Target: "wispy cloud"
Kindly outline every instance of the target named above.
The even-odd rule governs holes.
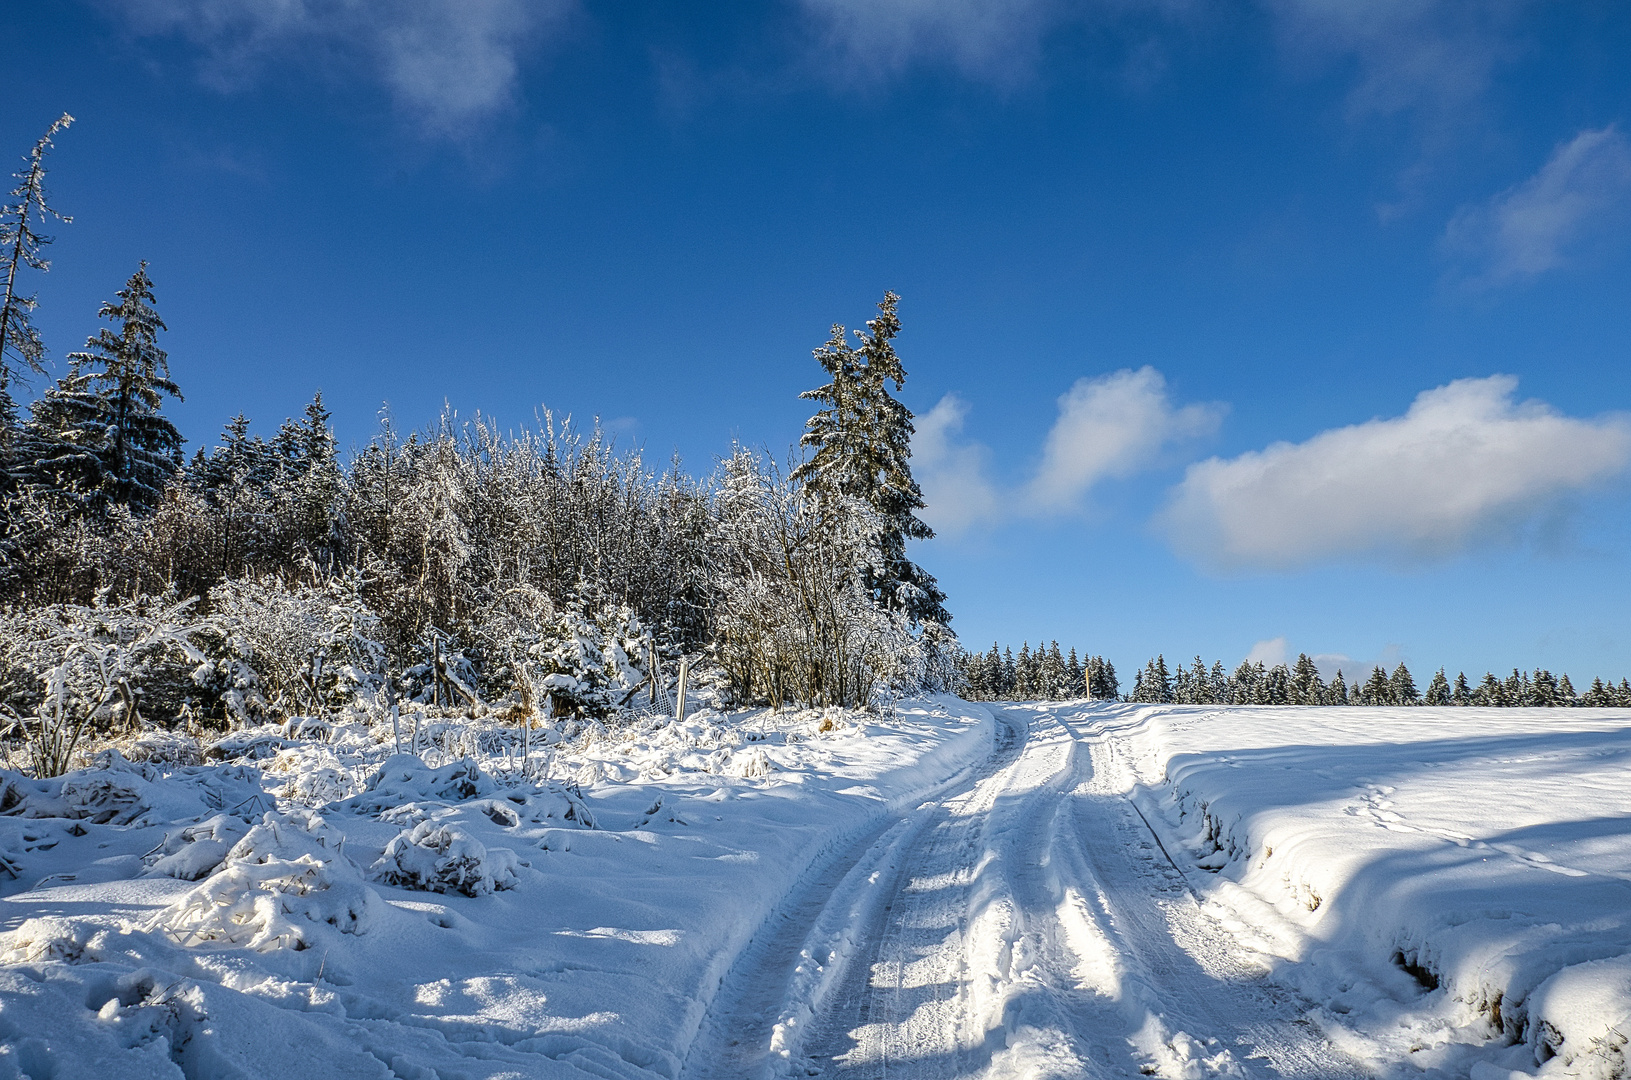
[[[1448,252],[1470,260],[1474,270],[1467,283],[1477,286],[1490,286],[1528,279],[1564,265],[1570,252],[1589,239],[1604,236],[1624,224],[1631,201],[1631,146],[1620,131],[1613,126],[1585,131],[1558,147],[1537,174],[1480,205],[1464,207],[1453,216],[1443,240]]]
[[[914,472],[925,492],[926,519],[937,529],[952,535],[979,524],[992,524],[1008,516],[1045,517],[1080,511],[1089,491],[1104,480],[1128,477],[1156,463],[1173,444],[1214,432],[1225,410],[1218,404],[1173,405],[1163,375],[1149,367],[1078,380],[1057,402],[1058,412],[1044,443],[1040,463],[1027,483],[1006,490],[991,479],[990,452],[984,445],[959,440],[970,406],[952,394],[918,420],[913,444]]]
[[[1263,0],[1276,17],[1278,31],[1285,45],[1301,57],[1352,58],[1356,79],[1347,101],[1352,114],[1391,114],[1417,109],[1442,122],[1462,113],[1485,93],[1496,66],[1513,51],[1510,23],[1521,5],[1513,0],[1491,0],[1481,3],[1441,0]]]
[[[893,75],[921,60],[946,60],[966,75],[998,82],[1011,82],[1033,63],[1043,35],[1064,12],[1057,0],[799,0],[802,7],[813,20],[824,45],[834,49],[874,77]]]
[[[955,535],[978,523],[991,520],[998,514],[1002,499],[990,477],[988,449],[982,445],[959,442],[969,405],[953,394],[947,394],[932,410],[916,419],[912,444],[914,475],[919,481],[927,507],[928,519],[939,532]]]
[[[1280,443],[1227,460],[1214,458],[1190,466],[1158,522],[1177,552],[1215,570],[1290,570],[1326,560],[1382,558],[1438,558],[1461,552],[1490,534],[1499,534],[1553,509],[1560,499],[1621,475],[1631,463],[1631,420],[1617,414],[1582,420],[1561,415],[1541,402],[1515,402],[1516,378],[1499,375],[1458,381],[1420,394],[1404,416],[1328,430],[1300,444]]]
[[[1129,31],[1123,80],[1137,87],[1164,65],[1164,53],[1149,31],[1188,22],[1205,7],[1197,0],[879,0],[795,0],[813,25],[818,49],[843,58],[847,80],[859,74],[874,79],[892,76],[921,63],[946,65],[973,79],[1002,86],[1023,82],[1032,76],[1049,34],[1064,25],[1090,25],[1098,29]]]
[[[384,84],[401,111],[431,134],[459,137],[484,118],[514,103],[521,59],[543,32],[557,25],[576,8],[573,0],[416,0],[410,4],[388,0],[135,0],[105,5],[140,35],[178,35],[202,50],[204,79],[221,88],[234,88],[259,77],[271,63],[291,63],[332,70],[354,65]]]

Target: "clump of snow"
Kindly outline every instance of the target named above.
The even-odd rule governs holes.
[[[66,774],[61,777],[35,780],[12,772],[0,772],[0,813],[30,818],[65,818],[88,821],[95,824],[130,824],[148,808],[147,797],[151,774],[132,767],[116,749],[102,752],[100,768]]]
[[[219,814],[197,824],[184,826],[167,832],[162,842],[142,859],[150,874],[165,875],[187,881],[196,881],[217,868],[248,831],[249,826],[234,816]]]
[[[263,725],[259,727],[232,732],[206,747],[203,753],[207,759],[233,761],[258,761],[271,758],[291,743],[284,737],[282,727],[278,725]]]
[[[443,893],[452,892],[474,897],[516,887],[518,861],[514,851],[503,848],[489,848],[455,824],[430,821],[422,821],[392,839],[371,871],[383,882],[408,888]]]
[[[204,760],[202,747],[197,739],[181,733],[158,730],[143,733],[123,746],[123,755],[132,762],[169,766],[194,766],[202,764]]]
[[[213,874],[153,917],[148,929],[164,929],[184,943],[209,940],[237,944],[259,951],[308,948],[322,927],[353,936],[365,933],[382,905],[377,893],[366,885],[361,874],[341,851],[327,847],[328,836],[312,829],[314,823],[270,813],[230,849]]]

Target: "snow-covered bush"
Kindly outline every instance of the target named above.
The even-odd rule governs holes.
[[[360,595],[364,583],[356,573],[332,576],[322,584],[288,586],[276,580],[241,579],[223,583],[210,591],[209,599],[225,643],[225,656],[252,669],[258,676],[258,687],[273,711],[287,716],[363,708],[385,682],[385,650],[379,639],[379,619]]]
[[[548,715],[598,717],[627,704],[649,681],[649,660],[655,645],[654,637],[627,606],[602,609],[592,618],[576,611],[563,611],[527,651],[525,669],[538,701],[548,700]]]
[[[193,602],[147,596],[117,602],[103,594],[91,605],[59,604],[37,609],[13,609],[0,614],[0,641],[7,645],[3,679],[9,695],[0,705],[22,729],[35,776],[54,776],[66,771],[86,736],[118,730],[140,730],[152,719],[167,723],[175,718],[191,685],[191,673],[206,661],[198,643],[209,624],[193,615]],[[37,689],[24,689],[31,680]]]
[[[422,821],[392,839],[372,871],[382,882],[407,888],[444,893],[454,892],[473,897],[515,887],[518,862],[513,851],[503,848],[488,848],[458,825],[433,821]]]
[[[332,836],[317,817],[282,816],[270,813],[230,848],[216,870],[194,888],[154,916],[148,928],[165,930],[185,944],[200,941],[223,941],[262,951],[309,948],[324,933],[364,934],[381,911],[384,903],[346,856],[328,843]]]
[[[338,808],[357,813],[379,815],[406,804],[428,801],[450,803],[488,796],[497,791],[497,785],[473,758],[466,758],[432,769],[419,758],[410,754],[398,754],[390,757],[364,781],[364,791],[340,803]]]
[[[0,771],[0,814],[26,818],[63,818],[88,821],[95,824],[130,824],[147,809],[151,778],[140,771],[115,767],[80,771],[58,778],[27,778],[15,773]]]
[[[880,557],[877,541],[883,524],[866,505],[856,500],[812,501],[754,454],[741,449],[724,463],[718,509],[716,573],[712,584],[716,631],[713,656],[728,675],[732,696],[739,701],[766,701],[778,709],[785,703],[860,706],[869,702],[878,683],[897,670],[896,652],[913,643],[905,622],[880,610],[863,584],[861,571]]]

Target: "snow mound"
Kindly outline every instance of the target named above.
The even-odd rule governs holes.
[[[411,802],[434,801],[460,801],[488,796],[497,791],[497,784],[469,757],[432,770],[416,755],[397,754],[387,759],[365,782],[364,791],[340,804],[342,808],[355,812],[376,815]]]
[[[518,862],[515,852],[504,848],[488,848],[461,827],[450,823],[423,821],[392,839],[372,870],[385,883],[413,889],[443,893],[454,892],[473,897],[515,887]]]
[[[168,831],[160,845],[147,853],[143,860],[149,875],[163,875],[189,881],[197,881],[218,867],[232,848],[248,831],[249,826],[238,818],[224,814],[219,814],[200,823]]]
[[[744,756],[742,761],[732,763],[732,770],[735,774],[744,778],[760,778],[767,777],[772,771],[773,767],[763,749],[756,747]]]
[[[106,764],[96,769],[79,771],[55,778],[36,780],[12,772],[0,772],[0,813],[27,818],[63,818],[87,821],[94,824],[128,825],[149,808],[148,794],[152,779],[139,767],[134,767],[114,749],[99,755]]]
[[[325,929],[354,935],[364,934],[384,904],[357,869],[330,840],[319,817],[269,814],[231,847],[217,869],[192,890],[154,916],[148,930],[166,930],[184,942],[219,941],[266,952],[281,949],[305,950]]]
[[[131,741],[124,751],[124,755],[133,763],[147,763],[174,767],[201,765],[204,759],[202,749],[197,739],[176,732],[150,731]]]
[[[13,931],[3,936],[3,944],[0,948],[0,965],[52,963],[76,964],[96,959],[86,955],[91,940],[101,929],[85,921],[54,916],[42,916],[27,919]]]
[[[204,756],[211,760],[244,761],[258,761],[274,757],[281,750],[290,745],[279,725],[264,725],[258,728],[232,732],[209,746],[204,750]]]

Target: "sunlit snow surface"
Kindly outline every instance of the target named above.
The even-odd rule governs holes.
[[[673,1077],[721,974],[813,858],[988,754],[995,724],[986,711],[952,700],[904,706],[888,723],[857,716],[783,715],[701,713],[684,724],[654,720],[588,747],[551,747],[553,780],[523,781],[502,755],[482,757],[480,774],[433,752],[434,771],[398,766],[390,731],[339,728],[330,743],[298,742],[252,765],[205,765],[168,770],[122,766],[82,775],[74,791],[5,774],[28,801],[0,817],[0,848],[18,875],[0,880],[0,1077],[576,1077]],[[409,840],[446,824],[441,851]],[[576,791],[595,825],[567,819]],[[223,829],[178,833],[226,813]],[[212,843],[217,848],[189,861],[176,853]],[[387,761],[393,766],[370,790],[362,784]],[[207,873],[196,882],[169,876],[165,869]],[[438,872],[447,891],[420,889]]]
[[[1253,1001],[1277,1002],[1310,1047],[1385,1077],[1621,1076],[1631,1019],[1631,712],[1595,710],[1221,708],[1073,703],[987,708],[946,699],[903,707],[897,717],[701,713],[683,725],[652,719],[606,738],[534,749],[534,774],[523,778],[500,725],[444,732],[427,765],[394,754],[390,728],[340,727],[316,741],[264,731],[231,744],[249,756],[215,764],[111,766],[50,783],[0,776],[0,1077],[690,1077],[716,1074],[726,1060],[699,1061],[696,1046],[732,1046],[729,1026],[756,1008],[772,1038],[759,1055],[773,1073],[819,1067],[868,1076],[864,999],[920,947],[911,935],[878,952],[867,928],[894,928],[901,896],[950,995],[936,1008],[956,1030],[934,1076],[1319,1076],[1251,1043]],[[754,987],[756,956],[784,939],[793,956],[854,957],[849,974],[801,963],[777,986]],[[809,1039],[787,1041],[784,1027],[802,1015],[814,1024]]]
[[[1115,706],[1096,711],[1095,725],[1122,774],[1119,780],[1191,873],[1212,915],[1262,955],[1277,977],[1323,1005],[1316,1018],[1335,1043],[1387,1073],[1505,1078],[1513,1074],[1621,1077],[1631,1028],[1631,712],[1605,709],[1318,708]]]

